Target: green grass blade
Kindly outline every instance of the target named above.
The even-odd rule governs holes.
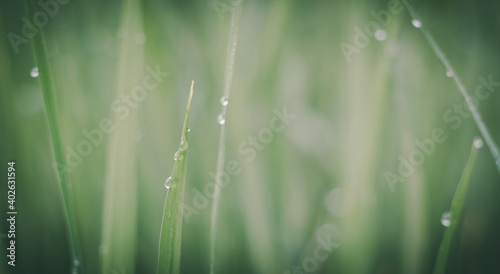
[[[191,101],[193,94],[194,80],[191,85],[180,143],[178,152],[170,180],[170,185],[167,192],[160,235],[157,273],[179,273],[180,268],[181,250],[182,227],[183,199],[186,174],[186,169],[189,120]]]
[[[480,138],[476,138],[473,143],[470,155],[458,185],[451,205],[450,214],[450,225],[446,228],[439,250],[433,274],[441,274],[445,273],[448,254],[454,231],[456,230],[464,202],[470,180],[470,178],[475,161],[478,149],[482,146],[482,141]]]
[[[224,167],[225,155],[226,123],[222,123],[221,126],[219,140],[219,147],[217,160],[216,175],[217,180],[215,186],[211,214],[210,243],[210,273],[213,274],[216,272],[217,232],[217,226],[219,210],[219,205],[221,197],[221,183],[219,179]],[[238,29],[242,6],[243,1],[239,0],[239,1],[232,12],[231,17],[231,21],[227,51],[225,69],[224,86],[223,95],[228,101],[230,97],[230,92],[233,75],[236,50]],[[222,104],[222,114],[225,120],[227,120],[227,104]]]
[[[477,125],[485,141],[488,146],[495,161],[495,163],[500,174],[500,153],[498,147],[494,141],[485,123],[481,117],[480,113],[474,105],[470,95],[465,86],[460,79],[455,70],[431,34],[423,23],[420,28],[431,46],[435,54],[445,67],[447,71],[452,77],[465,100],[468,107],[471,112],[475,122]],[[413,18],[421,22],[418,15],[410,4],[405,0],[404,3]]]
[[[38,67],[39,75],[38,77],[43,96],[55,157],[56,163],[63,168],[67,166],[63,143],[61,135],[59,118],[57,109],[58,107],[54,83],[47,51],[43,29],[39,28],[39,33],[32,38],[32,47],[36,65]],[[83,273],[83,264],[81,261],[81,252],[78,231],[74,194],[72,188],[71,180],[68,172],[61,168],[57,168],[57,175],[59,179],[62,192],[62,198],[64,205],[64,212],[69,234],[69,240],[70,252],[73,263],[73,272]],[[25,5],[28,18],[33,18],[36,11],[35,6],[32,0],[25,0]]]
[[[105,188],[103,200],[102,229],[100,252],[102,273],[111,273],[121,269],[132,271],[135,267],[137,232],[137,184],[138,180],[137,171],[137,142],[129,138],[137,129],[139,122],[139,111],[142,106],[137,102],[135,107],[130,106],[128,115],[124,118],[115,112],[112,117],[114,129],[109,138],[106,155]],[[114,98],[123,98],[130,95],[131,91],[140,83],[144,76],[144,47],[136,43],[132,34],[143,32],[142,21],[142,12],[139,0],[128,0],[123,2],[121,9],[120,29],[129,35],[120,39],[118,46],[118,55]]]

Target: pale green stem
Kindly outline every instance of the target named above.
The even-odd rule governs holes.
[[[217,227],[219,211],[219,205],[221,197],[221,186],[220,175],[223,170],[225,159],[225,154],[226,124],[225,122],[221,124],[219,143],[219,147],[217,160],[216,177],[216,181],[212,205],[211,218],[210,243],[210,273],[212,274],[216,273],[217,231]],[[239,22],[243,0],[239,0],[238,4],[231,13],[231,21],[226,60],[223,96],[229,100],[234,68],[234,63],[236,51],[238,30]],[[227,105],[222,105],[222,114],[225,120],[227,120]]]

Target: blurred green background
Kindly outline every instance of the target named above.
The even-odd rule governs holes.
[[[439,218],[448,210],[475,136],[480,135],[472,118],[464,118],[456,130],[443,118],[444,112],[464,102],[456,86],[430,48],[421,31],[413,27],[407,9],[393,15],[376,38],[368,36],[369,43],[345,59],[340,43],[355,44],[356,28],[363,30],[369,22],[377,22],[371,12],[387,10],[388,1],[249,1],[243,3],[232,90],[228,112],[226,161],[235,160],[242,165],[242,173],[230,178],[230,184],[223,190],[219,226],[219,271],[227,273],[431,273],[444,230]],[[170,174],[179,140],[191,79],[196,81],[191,113],[185,204],[193,207],[193,197],[213,180],[209,174],[215,171],[220,125],[215,121],[219,113],[231,11],[231,1],[133,1],[127,14],[122,1],[70,1],[66,4],[43,26],[55,82],[64,145],[75,149],[86,138],[82,131],[96,129],[103,118],[113,118],[112,102],[131,90],[118,75],[124,71],[131,86],[139,85],[148,65],[170,74],[130,112],[119,131],[107,135],[71,172],[83,255],[81,261],[88,273],[101,273],[101,256],[114,251],[131,260],[110,267],[109,273],[156,273],[159,234],[166,191],[163,183]],[[30,42],[20,44],[16,53],[7,35],[12,32],[21,36],[25,11],[22,2],[2,0],[0,15],[0,162],[6,176],[7,161],[16,161],[17,265],[13,268],[5,263],[7,221],[7,183],[0,188],[1,213],[0,238],[2,244],[0,273],[70,273],[71,263],[58,180],[52,166],[54,159],[48,123],[38,79],[29,75],[35,65]],[[492,0],[412,1],[424,24],[433,34],[471,94],[482,76],[500,83],[500,2]],[[500,273],[500,198],[500,175],[486,146],[479,153],[459,225],[452,242],[447,273]],[[210,205],[183,222],[181,273],[208,273],[209,264]],[[418,148],[413,141],[429,138],[435,128],[444,129],[447,138],[410,176],[391,191],[383,173],[397,172],[400,161]],[[296,117],[249,161],[237,148],[251,136],[257,136],[283,107]],[[312,270],[292,270],[314,255],[317,239],[325,228],[341,233],[336,239],[340,245]],[[477,106],[496,142],[500,144],[500,86]],[[121,248],[110,250],[101,242],[103,225],[109,221],[115,226],[111,234],[124,235],[116,244]],[[117,218],[108,218],[103,208],[110,195],[125,208]],[[122,179],[106,191],[106,179],[113,175]],[[130,46],[125,53],[119,47]]]

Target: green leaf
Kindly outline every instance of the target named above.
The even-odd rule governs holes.
[[[191,86],[180,143],[176,161],[173,169],[169,186],[167,192],[160,235],[159,248],[159,255],[157,273],[179,273],[180,267],[182,228],[183,200],[186,173],[186,167],[188,138],[189,120],[191,101],[193,93],[194,81]]]
[[[36,65],[39,73],[38,77],[43,96],[54,152],[55,160],[52,165],[55,169],[60,182],[64,207],[65,218],[69,234],[69,240],[70,252],[73,262],[73,272],[83,272],[82,267],[82,263],[80,262],[81,254],[77,228],[77,222],[75,205],[75,201],[70,178],[68,171],[59,167],[67,165],[64,149],[64,145],[62,140],[58,112],[58,107],[55,88],[53,81],[53,77],[46,47],[46,43],[43,30],[41,27],[38,32],[32,39],[32,47]],[[36,10],[32,0],[25,0],[25,5],[28,18],[33,18]]]
[[[421,24],[420,29],[429,43],[436,56],[445,67],[447,72],[450,73],[451,77],[454,81],[465,100],[467,106],[471,113],[473,118],[487,145],[488,146],[493,157],[498,171],[500,174],[500,151],[491,134],[477,107],[474,105],[471,94],[461,80],[451,63],[446,57],[444,53],[430,32],[424,24]],[[403,2],[414,19],[422,22],[413,7],[408,2],[408,0],[404,0]]]
[[[138,153],[137,142],[129,138],[139,127],[139,113],[144,103],[138,103],[134,106],[130,106],[129,111],[125,118],[114,112],[112,117],[113,131],[108,138],[104,184],[101,247],[101,273],[111,273],[119,269],[124,269],[128,271],[135,268],[137,233],[138,176],[137,171]],[[118,54],[116,70],[115,98],[123,98],[130,95],[144,77],[144,46],[137,44],[134,39],[133,35],[127,35],[118,42]],[[141,2],[136,0],[128,0],[122,2],[120,25],[120,30],[126,33],[143,33],[143,20]]]
[[[470,180],[470,178],[475,161],[478,149],[481,145],[477,145],[476,141],[482,144],[482,139],[477,138],[473,143],[470,155],[463,172],[455,193],[454,197],[452,201],[451,208],[449,212],[450,216],[450,225],[446,228],[439,250],[434,270],[434,274],[440,274],[445,273],[448,254],[453,234],[456,229],[460,216],[463,206],[468,187]]]
[[[228,100],[230,96],[231,85],[233,77],[235,57],[237,44],[238,31],[243,1],[244,0],[239,0],[236,4],[232,11],[229,37],[227,46],[223,96]],[[216,257],[217,249],[217,234],[218,226],[219,206],[221,198],[221,182],[217,181],[215,185],[211,214],[210,241],[210,273],[212,274],[216,273],[216,269],[217,261]],[[223,170],[225,161],[226,137],[226,123],[222,123],[220,128],[219,145],[217,160],[216,174],[221,174]],[[224,119],[227,119],[227,104],[222,106],[222,111],[221,115],[223,115]]]

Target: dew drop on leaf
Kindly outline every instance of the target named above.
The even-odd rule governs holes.
[[[441,222],[443,226],[448,227],[451,225],[451,216],[450,212],[447,211],[443,213],[441,217]]]
[[[34,67],[31,71],[30,73],[31,77],[35,78],[39,76],[39,74],[38,67]]]
[[[217,120],[218,124],[222,125],[225,124],[225,115],[223,114],[219,114],[217,118]]]
[[[165,188],[168,189],[170,188],[171,182],[172,177],[171,176],[167,178],[165,182]]]
[[[412,23],[415,28],[421,28],[422,24],[419,20],[415,19],[414,20],[413,18]]]
[[[224,96],[222,98],[221,96],[220,102],[222,106],[227,106],[229,102],[228,97]]]

